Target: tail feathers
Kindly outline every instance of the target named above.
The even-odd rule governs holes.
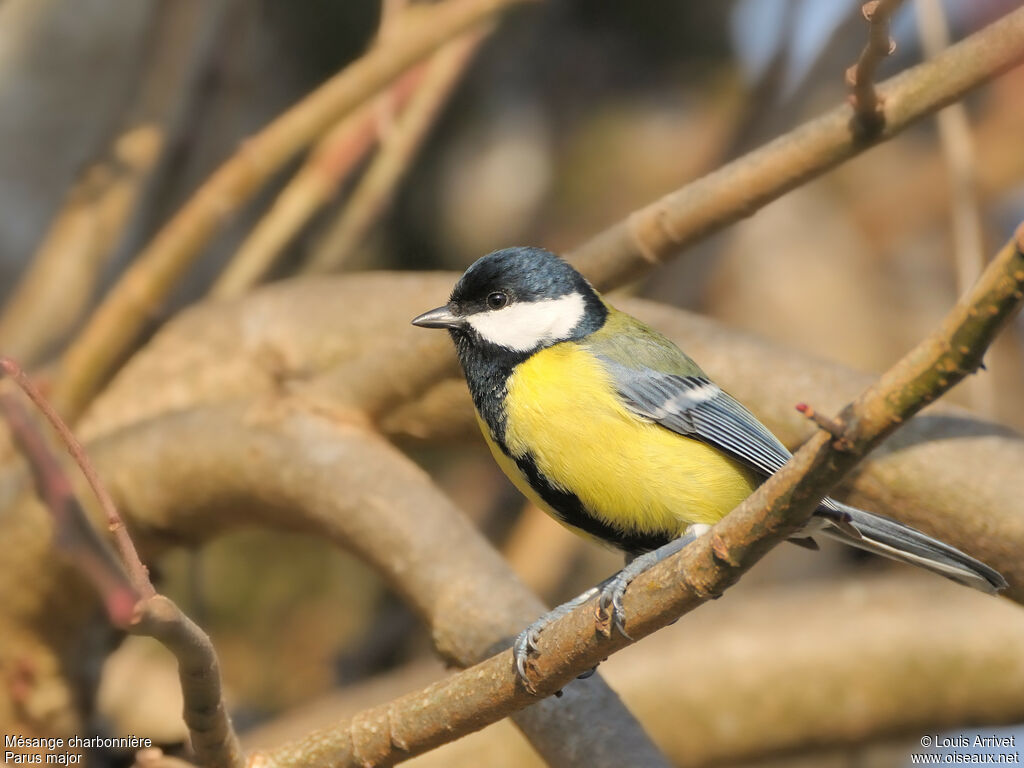
[[[924,568],[964,585],[992,594],[1009,586],[1002,575],[990,567],[953,547],[892,519],[847,506],[830,500],[842,513],[844,520],[842,525],[830,523],[820,532],[846,544]],[[830,509],[827,518],[833,514]]]

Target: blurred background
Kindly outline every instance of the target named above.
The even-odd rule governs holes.
[[[859,3],[782,0],[714,2],[559,0],[516,7],[456,67],[379,203],[357,227],[348,217],[390,134],[399,131],[406,95],[398,87],[377,103],[368,123],[382,143],[360,141],[359,126],[341,135],[319,205],[273,249],[273,259],[250,284],[325,271],[462,269],[488,250],[520,243],[566,252],[632,211],[844,101],[844,74],[867,40]],[[0,0],[0,346],[44,371],[141,248],[240,144],[388,33],[388,21],[405,3],[364,0],[133,0]],[[882,372],[934,326],[1024,215],[1024,69],[1017,68],[969,96],[949,128],[931,118],[712,237],[627,290],[861,371]],[[165,590],[213,635],[240,727],[256,727],[329,694],[402,669],[407,682],[439,675],[427,632],[369,570],[322,541],[255,530],[228,534],[200,550],[177,549],[155,566]],[[404,445],[507,556],[524,579],[552,604],[577,594],[621,565],[618,556],[577,540],[524,504],[476,442]],[[112,733],[152,733],[171,745],[182,738],[173,664],[154,644],[133,638],[111,657],[104,671],[100,709]],[[150,334],[184,307],[218,291],[229,265],[251,242],[254,231],[305,161],[289,164],[228,222],[162,306],[152,308]],[[988,372],[954,391],[954,400],[1001,424],[1024,430],[1024,326],[1019,319],[989,353]],[[908,2],[893,19],[896,52],[881,65],[880,80],[927,57],[917,9],[945,22],[956,41],[1021,5],[1010,0]],[[820,580],[854,568],[865,579],[897,567],[827,547],[820,554],[782,546],[738,586],[737,594]],[[67,282],[60,313],[28,342],[11,307],[20,283],[49,248],[43,280]],[[689,642],[700,629],[696,615],[608,661],[607,676],[628,701],[654,656]],[[779,765],[904,765],[914,738],[777,759]],[[537,760],[510,727],[506,751],[479,764],[530,765]],[[850,602],[867,599],[851,586]]]

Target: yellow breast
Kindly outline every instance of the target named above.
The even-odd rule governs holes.
[[[760,479],[738,462],[704,443],[679,435],[630,413],[620,402],[602,365],[582,347],[572,344],[560,344],[537,353],[517,367],[507,383],[505,443],[514,456],[532,455],[539,471],[553,483],[577,496],[590,514],[621,530],[664,534],[671,539],[681,534],[690,523],[715,523],[751,493]],[[530,488],[513,463],[492,443],[492,450],[505,472],[534,501],[551,513]]]

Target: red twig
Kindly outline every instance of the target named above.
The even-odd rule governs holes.
[[[850,447],[844,436],[846,429],[844,425],[838,421],[831,418],[826,415],[816,411],[813,407],[805,403],[800,403],[795,406],[795,409],[822,429],[832,435],[835,439],[833,446],[838,450],[849,450]]]
[[[25,456],[39,495],[51,513],[54,524],[54,543],[65,554],[97,589],[111,622],[120,628],[128,628],[133,620],[134,608],[140,597],[113,552],[88,521],[87,515],[75,497],[66,475],[41,434],[23,407],[10,395],[0,393],[0,411],[9,425],[13,437]]]
[[[155,592],[146,567],[141,561],[116,507],[78,440],[16,361],[0,355],[0,372],[11,378],[39,409],[57,432],[84,475],[106,515],[109,528],[113,535],[123,563],[127,569],[132,586],[139,596],[144,598],[153,596]]]

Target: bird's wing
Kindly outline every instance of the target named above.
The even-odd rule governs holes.
[[[698,366],[669,340],[631,317],[615,312],[615,333],[591,337],[590,349],[604,364],[622,401],[630,411],[679,434],[703,441],[727,453],[768,477],[781,468],[791,455],[784,445],[748,410],[707,378]]]

